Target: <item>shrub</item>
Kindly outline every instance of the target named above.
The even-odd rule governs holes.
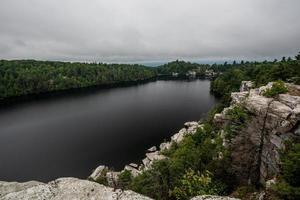
[[[292,200],[300,199],[300,143],[296,143],[298,144],[289,144],[291,145],[287,147],[286,153],[285,151],[281,156],[282,166],[282,173],[280,177],[279,178],[279,182],[274,186],[274,190],[276,190],[279,194],[281,196],[285,199]]]
[[[157,161],[152,165],[152,169],[145,171],[141,174],[133,179],[132,183],[131,183],[129,188],[134,191],[140,193],[158,200],[167,199],[169,199],[169,195],[170,179],[171,177],[169,173],[169,161],[167,160],[159,160],[161,161]]]
[[[242,186],[238,187],[234,193],[234,196],[241,199],[248,199],[251,194],[252,194],[256,191],[254,187],[250,185],[251,186]]]
[[[235,123],[242,124],[244,124],[249,117],[249,116],[246,110],[243,108],[239,106],[235,106],[231,109],[227,111],[229,112],[226,113],[229,118]]]
[[[121,172],[118,177],[118,186],[123,189],[128,189],[128,188],[132,181],[133,177],[130,171],[126,170],[125,170]]]
[[[180,184],[181,183],[179,187],[176,186],[173,191],[174,196],[178,199],[182,200],[187,199],[194,196],[208,194],[217,194],[221,193],[224,189],[224,185],[217,184],[212,181],[212,174],[208,171],[206,171],[201,174],[189,168],[180,180]]]
[[[226,114],[229,119],[230,119],[230,123],[229,123],[225,126],[226,138],[230,140],[237,135],[238,135],[241,130],[245,125],[245,123],[250,117],[249,113],[244,108],[239,106],[236,106],[229,110],[228,110]]]
[[[108,169],[105,169],[101,171],[101,175],[99,176],[98,176],[97,180],[94,180],[90,178],[88,178],[88,180],[96,182],[100,184],[107,185],[108,185],[106,175],[108,171]]]
[[[278,94],[282,94],[288,92],[288,90],[283,81],[278,81],[274,82],[271,88],[266,90],[263,94],[264,96],[269,97],[274,97],[278,95]]]
[[[223,151],[222,141],[216,133],[213,127],[208,124],[206,124],[203,129],[198,129],[196,134],[186,136],[182,142],[176,145],[172,145],[171,149],[165,152],[169,159],[157,161],[153,164],[151,169],[134,178],[129,188],[130,189],[155,199],[173,199],[179,196],[184,196],[188,197],[191,193],[186,192],[187,185],[183,184],[185,178],[189,178],[190,172],[185,171],[188,169],[192,170],[195,176],[202,176],[201,180],[208,177],[206,171],[210,171],[209,177],[211,181],[210,187],[218,186],[219,190],[214,190],[214,194],[224,194],[226,188],[224,183],[226,183],[230,180],[234,180],[233,176],[227,171],[230,162],[218,157],[219,153]],[[199,185],[194,187],[200,187]],[[203,193],[206,190],[202,190]],[[206,193],[209,194],[210,191]]]

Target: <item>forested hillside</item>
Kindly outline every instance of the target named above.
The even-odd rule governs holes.
[[[0,98],[12,97],[17,96],[31,94],[36,94],[45,92],[93,86],[98,85],[104,85],[122,82],[135,81],[148,79],[156,76],[156,72],[152,68],[139,65],[115,64],[93,63],[89,64],[85,63],[55,62],[45,61],[23,60],[13,61],[0,60]]]
[[[205,74],[205,70],[210,68],[210,65],[205,64],[201,64],[188,62],[176,60],[177,61],[170,62],[166,64],[162,65],[157,68],[157,70],[159,74],[170,75],[173,73],[177,73],[180,75],[184,75],[189,71],[194,71],[200,76],[204,76]]]
[[[230,93],[233,92],[238,91],[242,80],[250,80],[254,82],[257,87],[264,85],[271,81],[280,80],[287,82],[293,82],[300,85],[300,54],[293,59],[291,58],[286,59],[284,56],[281,61],[273,60],[275,61],[253,62],[245,62],[229,64],[219,65],[217,66],[221,69],[227,68],[226,72],[221,75],[217,78],[211,83],[211,91],[216,95],[222,97],[225,103],[228,103],[230,99]]]

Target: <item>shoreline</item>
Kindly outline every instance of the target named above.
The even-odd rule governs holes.
[[[212,80],[207,77],[197,77],[193,78],[185,77],[174,77],[167,75],[160,75],[162,76],[158,76],[146,79],[141,80],[129,81],[124,81],[106,84],[93,85],[85,87],[71,88],[60,90],[56,90],[38,93],[33,93],[25,95],[18,96],[4,97],[6,98],[0,97],[0,106],[11,105],[24,102],[37,100],[42,99],[53,98],[68,95],[72,96],[73,95],[77,95],[86,94],[94,92],[98,90],[106,89],[121,88],[139,85],[157,81],[160,80],[170,81],[175,80],[194,80],[198,79],[203,80]]]

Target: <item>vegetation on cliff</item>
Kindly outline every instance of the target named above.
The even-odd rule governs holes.
[[[282,94],[288,92],[288,90],[286,86],[285,86],[283,81],[277,81],[273,83],[272,87],[267,89],[263,94],[264,96],[269,97],[274,97],[278,95],[278,94]]]
[[[286,150],[282,152],[281,158],[282,164],[282,172],[279,177],[278,183],[272,188],[278,193],[281,198],[286,199],[293,200],[300,199],[300,143],[290,143],[289,145],[288,143]]]
[[[127,188],[155,199],[188,199],[196,195],[209,194],[214,194],[223,195],[231,191],[235,183],[233,172],[229,169],[230,161],[227,152],[222,145],[222,141],[216,128],[207,123],[203,128],[199,128],[195,134],[186,136],[180,144],[173,144],[169,150],[164,151],[164,155],[168,156],[168,159],[157,161],[153,164],[151,169],[145,171],[136,177],[132,178],[125,172],[123,172],[121,176],[123,181],[126,173],[126,188]]]

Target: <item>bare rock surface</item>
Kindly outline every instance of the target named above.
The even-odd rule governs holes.
[[[36,182],[19,183],[13,182],[1,182],[0,189],[0,199],[3,200],[27,200],[31,199],[38,200],[62,200],[60,199],[69,200],[84,200],[88,199],[95,200],[144,200],[150,200],[151,198],[138,194],[132,191],[127,191],[115,190],[112,188],[107,187],[91,181],[74,178],[61,178],[47,183],[48,184]]]
[[[197,196],[192,198],[191,200],[240,200],[240,199],[223,196],[219,196],[207,195],[200,195],[202,196]]]
[[[105,174],[102,174],[107,172],[104,172],[108,170],[108,168],[106,166],[102,165],[101,165],[97,167],[89,177],[91,179],[96,181],[97,180]]]
[[[251,81],[242,81],[240,88],[240,91],[243,92],[249,91],[250,89],[254,87],[254,83]]]

